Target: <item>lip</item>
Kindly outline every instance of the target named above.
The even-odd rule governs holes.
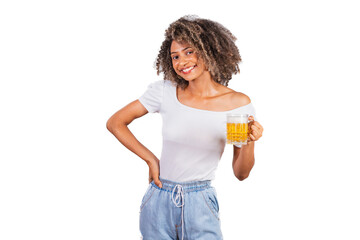
[[[188,74],[192,72],[197,66],[198,65],[195,65],[190,67],[194,67],[189,71],[187,72],[183,72],[183,70],[189,68],[189,67],[184,68],[180,69],[180,72],[184,74]]]

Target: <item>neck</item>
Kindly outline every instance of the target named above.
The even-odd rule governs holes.
[[[192,96],[201,98],[205,98],[213,96],[218,92],[218,87],[222,84],[217,83],[213,80],[212,79],[210,73],[206,70],[199,78],[189,81],[189,85],[186,89]]]

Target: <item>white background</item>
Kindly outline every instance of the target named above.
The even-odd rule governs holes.
[[[255,147],[256,163],[248,179],[241,182],[234,177],[231,167],[232,146],[227,145],[213,183],[217,190],[224,239],[258,240],[265,239],[283,240],[310,239],[360,239],[359,176],[359,92],[360,39],[358,34],[360,17],[353,1],[125,1],[15,1],[0,2],[0,102],[1,106],[0,143],[0,240],[19,239],[75,239],[140,239],[139,224],[139,210],[141,199],[147,188],[148,168],[144,161],[123,146],[106,128],[106,121],[115,112],[140,96],[151,82],[161,79],[152,68],[166,30],[170,23],[187,14],[194,14],[220,22],[238,38],[237,43],[243,60],[240,75],[235,75],[229,84],[230,88],[248,95],[256,108],[258,120],[265,130]],[[140,142],[160,158],[161,150],[161,115],[148,114],[128,126]]]

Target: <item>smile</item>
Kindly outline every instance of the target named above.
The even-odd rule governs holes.
[[[181,70],[182,73],[187,74],[191,72],[196,66],[195,64],[194,66],[186,68]]]

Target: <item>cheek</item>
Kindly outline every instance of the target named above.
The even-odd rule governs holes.
[[[177,68],[178,63],[174,62],[172,62],[172,66],[175,71],[178,71],[176,70]]]
[[[195,60],[198,66],[202,66],[204,62],[203,62],[202,58],[201,58],[196,55],[194,55],[193,58],[194,62]]]
[[[201,61],[197,61],[197,65],[199,69],[203,69],[204,67],[204,63],[200,60]]]

